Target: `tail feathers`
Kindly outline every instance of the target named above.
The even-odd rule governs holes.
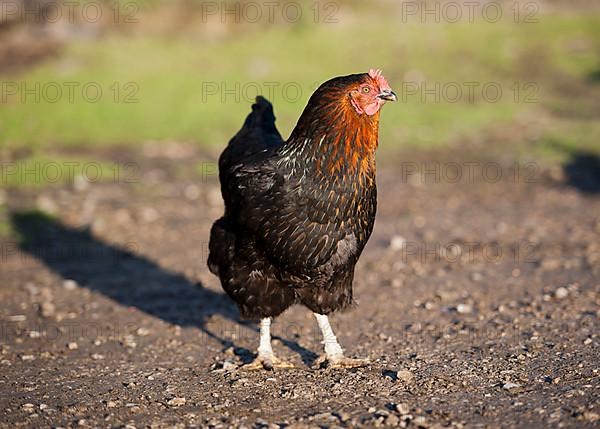
[[[252,111],[247,117],[242,127],[234,137],[229,142],[227,147],[219,159],[219,166],[221,181],[222,184],[226,173],[230,167],[252,156],[263,152],[268,149],[278,147],[283,144],[283,140],[275,125],[275,117],[273,113],[273,108],[270,102],[262,96],[258,96],[255,103],[252,106]]]
[[[251,130],[255,128],[259,128],[263,131],[269,134],[279,134],[275,126],[275,118],[272,104],[265,98],[261,96],[257,96],[255,102],[252,106],[252,112],[247,117],[244,123],[243,129],[247,130]]]

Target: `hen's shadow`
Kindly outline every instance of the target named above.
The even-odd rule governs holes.
[[[225,348],[236,345],[229,339],[224,337],[217,326],[206,322],[211,315],[218,314],[240,325],[247,326],[256,331],[256,327],[251,323],[239,320],[233,304],[226,295],[212,291],[178,273],[165,269],[138,253],[134,242],[128,245],[108,244],[94,237],[89,230],[70,227],[43,213],[35,212],[11,213],[11,220],[15,230],[19,236],[21,249],[42,261],[52,270],[65,279],[72,279],[81,286],[100,293],[125,306],[137,308],[148,314],[175,325],[197,327],[210,337],[216,339]],[[311,363],[317,356],[305,349],[295,341],[274,337],[301,356],[305,363]],[[249,351],[236,347],[244,361],[249,361]]]

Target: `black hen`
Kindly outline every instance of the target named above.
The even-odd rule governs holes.
[[[261,319],[261,342],[257,359],[251,367],[287,366],[275,358],[271,349],[269,329],[272,317],[277,316],[293,304],[301,303],[314,312],[325,337],[325,349],[329,363],[336,366],[353,366],[364,364],[364,360],[346,359],[329,325],[326,314],[346,308],[352,304],[352,284],[355,265],[373,229],[376,209],[376,194],[374,153],[378,143],[379,110],[383,103],[397,98],[379,71],[372,70],[368,73],[335,78],[321,85],[313,95],[288,140],[284,141],[276,128],[272,106],[264,97],[258,97],[242,128],[231,140],[219,159],[219,173],[225,208],[224,216],[215,222],[211,231],[208,264],[212,273],[218,275],[225,291],[237,304],[243,317]]]

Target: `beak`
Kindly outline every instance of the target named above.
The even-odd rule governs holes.
[[[397,97],[395,93],[390,89],[391,90],[383,90],[378,96],[380,99],[388,101],[397,101]]]

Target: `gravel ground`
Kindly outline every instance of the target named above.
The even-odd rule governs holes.
[[[354,427],[599,427],[600,196],[594,183],[597,172],[557,166],[520,163],[517,178],[511,156],[473,157],[472,177],[468,177],[465,152],[391,154],[381,157],[379,211],[374,234],[357,268],[355,289],[359,307],[331,318],[339,339],[349,356],[369,357],[370,366],[346,371],[313,367],[322,347],[316,324],[307,309],[295,306],[274,322],[274,352],[297,365],[297,369],[268,372],[244,372],[237,367],[251,359],[258,337],[255,323],[240,321],[236,310],[206,267],[208,232],[212,221],[221,214],[222,204],[211,160],[217,155],[172,143],[163,147],[147,145],[140,151],[112,149],[83,156],[137,163],[134,179],[91,183],[81,179],[65,185],[3,192],[16,235],[3,241],[0,277],[0,427]],[[457,181],[453,162],[458,162],[464,177]],[[495,181],[496,166],[502,167],[502,178]],[[437,166],[441,173],[421,176]],[[28,211],[33,206],[53,216]]]

